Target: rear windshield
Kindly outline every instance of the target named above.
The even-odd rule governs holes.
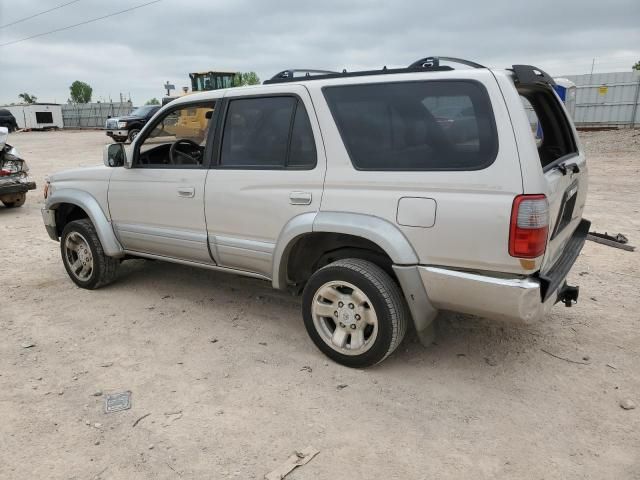
[[[324,87],[324,94],[348,152],[355,168],[363,170],[475,170],[487,167],[495,160],[498,148],[498,141],[494,117],[486,89],[477,81],[438,81],[405,82]]]
[[[529,120],[530,127],[535,139],[541,164],[545,170],[560,162],[565,158],[577,153],[577,146],[570,123],[561,106],[559,101],[550,88],[538,86],[532,87],[518,87],[518,91]]]

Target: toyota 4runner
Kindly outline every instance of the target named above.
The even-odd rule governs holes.
[[[506,70],[490,69],[468,61],[443,57],[426,57],[405,68],[355,72],[285,70],[259,86],[209,91],[180,98],[160,109],[128,147],[116,143],[105,147],[104,166],[66,171],[51,176],[45,190],[44,222],[51,239],[59,240],[63,263],[71,279],[81,288],[94,289],[114,281],[119,263],[128,257],[158,259],[269,280],[274,287],[302,295],[302,318],[314,345],[331,358],[347,366],[362,367],[381,362],[397,348],[411,323],[424,343],[432,341],[433,322],[440,309],[520,322],[536,322],[559,300],[569,306],[578,299],[578,289],[567,285],[565,279],[584,243],[590,223],[582,218],[587,190],[587,164],[576,131],[546,72],[532,66],[518,65]],[[205,128],[176,129],[189,116],[208,119]],[[444,63],[465,65],[457,70]]]

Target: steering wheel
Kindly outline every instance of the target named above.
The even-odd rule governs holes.
[[[171,164],[177,165],[190,164],[198,164],[199,160],[192,155],[178,149],[178,146],[182,144],[187,145],[194,147],[195,151],[200,152],[200,145],[192,140],[186,139],[180,139],[175,142],[171,145],[169,153],[170,159]]]

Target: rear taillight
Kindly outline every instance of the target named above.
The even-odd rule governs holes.
[[[12,172],[8,170],[0,169],[0,176],[7,176],[12,174]]]
[[[515,198],[513,204],[511,217],[509,247],[509,254],[514,257],[523,258],[535,258],[540,256],[544,253],[546,248],[549,224],[549,206],[545,195],[539,194],[534,195],[520,195]]]

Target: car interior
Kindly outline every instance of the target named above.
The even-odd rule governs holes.
[[[140,167],[178,167],[185,168],[202,166],[204,159],[204,154],[209,127],[209,123],[214,111],[212,106],[193,107],[187,106],[173,111],[164,116],[156,125],[150,133],[142,142],[138,149],[139,153],[133,165]]]

